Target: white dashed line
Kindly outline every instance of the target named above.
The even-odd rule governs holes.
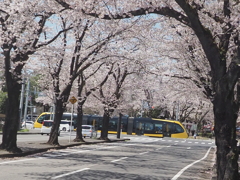
[[[139,155],[147,154],[149,152],[141,152],[143,153],[139,153]]]
[[[16,163],[26,161],[30,161],[35,159],[33,158],[29,159],[25,159],[12,161],[8,161],[0,163],[0,165],[5,164]]]
[[[77,173],[83,171],[91,169],[89,168],[85,168],[78,170],[74,171],[64,174],[50,178],[52,179],[56,179],[66,176]]]
[[[122,158],[115,160],[114,160],[110,162],[115,162],[120,161],[124,159],[127,159],[129,157],[122,157]]]

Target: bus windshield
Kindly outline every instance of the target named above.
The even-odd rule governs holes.
[[[45,114],[41,116],[40,116],[37,121],[38,123],[42,123],[44,119],[45,120],[53,120],[53,114]]]

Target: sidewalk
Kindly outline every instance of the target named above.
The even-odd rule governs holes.
[[[35,141],[21,142],[17,142],[17,146],[22,150],[22,153],[10,153],[4,150],[0,150],[0,158],[1,158],[20,157],[37,153],[44,152],[45,152],[51,149],[64,149],[68,147],[77,146],[84,144],[91,144],[104,143],[109,143],[113,142],[129,140],[130,139],[110,139],[110,141],[101,140],[90,138],[84,138],[85,142],[72,142],[74,141],[69,142],[69,140],[58,139],[60,146],[55,146],[47,144],[45,143],[48,141]],[[21,132],[17,134],[41,134],[30,130],[29,132]]]

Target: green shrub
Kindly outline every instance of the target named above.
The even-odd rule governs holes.
[[[212,133],[208,133],[204,132],[202,133],[198,133],[198,135],[202,137],[213,138],[213,134]]]

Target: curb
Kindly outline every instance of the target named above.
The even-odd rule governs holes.
[[[91,142],[81,142],[73,144],[65,145],[53,146],[49,145],[49,147],[37,149],[27,151],[19,153],[8,153],[6,150],[6,154],[0,154],[0,158],[8,158],[21,157],[30,155],[38,153],[45,152],[51,149],[57,149],[55,150],[61,149],[65,149],[69,147],[78,146],[86,144],[93,144],[104,143],[108,143],[122,141],[131,140],[129,139],[121,139],[117,140],[112,140],[108,141],[102,140]]]

